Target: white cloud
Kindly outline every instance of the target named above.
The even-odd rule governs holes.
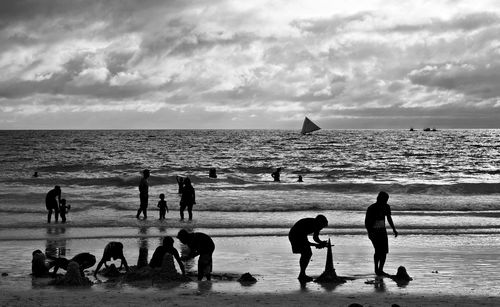
[[[45,115],[69,112],[75,117],[116,111],[116,124],[123,125],[136,115],[155,113],[158,122],[150,122],[160,128],[170,128],[175,118],[207,120],[185,120],[186,125],[196,124],[220,128],[219,120],[239,119],[242,123],[238,127],[259,127],[268,121],[271,113],[277,127],[286,127],[306,113],[325,119],[342,117],[353,121],[341,123],[347,127],[380,123],[388,123],[387,114],[397,117],[433,116],[437,107],[460,117],[450,126],[474,122],[476,115],[485,112],[494,118],[488,121],[478,117],[477,122],[493,122],[498,115],[500,57],[498,33],[500,29],[500,8],[492,1],[431,1],[363,0],[351,2],[323,0],[229,1],[211,1],[209,5],[195,1],[61,1],[28,0],[24,2],[0,2],[0,107],[19,123],[0,116],[0,128],[19,127],[31,115],[41,121],[60,123]],[[469,112],[468,121],[462,119]],[[461,111],[451,112],[450,107]]]

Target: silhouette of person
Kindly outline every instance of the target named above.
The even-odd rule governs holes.
[[[96,270],[94,271],[94,275],[95,277],[102,266],[104,264],[106,268],[108,267],[106,263],[107,262],[112,260],[121,259],[120,270],[122,266],[125,266],[126,271],[130,271],[126,260],[123,253],[123,244],[120,242],[109,242],[105,247],[102,258],[98,264]]]
[[[62,223],[66,223],[66,215],[69,211],[71,207],[70,205],[66,205],[66,199],[61,199],[60,201],[59,208],[59,212],[62,222]]]
[[[178,233],[177,237],[180,241],[182,243],[188,246],[190,251],[186,258],[189,259],[193,258],[199,255],[198,264],[198,280],[201,281],[205,276],[207,280],[211,280],[212,264],[212,255],[215,249],[215,245],[211,237],[204,233],[198,232],[189,233],[186,229],[181,229]]]
[[[139,217],[142,211],[145,220],[146,218],[147,220],[147,216],[148,198],[149,184],[148,179],[150,175],[150,171],[146,168],[143,172],[143,176],[139,184],[140,200],[140,206],[137,212],[136,218],[139,219]]]
[[[319,232],[328,225],[328,221],[324,215],[319,215],[314,218],[304,218],[296,222],[291,229],[288,236],[294,254],[301,254],[299,262],[300,268],[300,272],[298,278],[300,282],[308,282],[313,280],[312,278],[306,275],[306,269],[312,256],[311,246],[315,246],[317,248],[323,248],[327,246],[327,241],[321,241],[319,238]],[[308,240],[308,235],[313,234],[313,240],[317,243],[313,243]]]
[[[210,168],[209,173],[209,178],[217,178],[216,169],[214,168]]]
[[[176,180],[178,184],[178,194],[182,194],[184,183],[184,178],[179,176],[176,176]]]
[[[158,246],[154,252],[149,264],[151,268],[161,267],[165,254],[169,253],[175,258],[178,264],[183,275],[185,275],[185,269],[184,265],[181,260],[181,259],[177,250],[174,246],[174,241],[172,237],[166,236],[163,240],[162,246]]]
[[[49,273],[49,268],[50,268],[46,261],[46,257],[44,253],[40,250],[34,250],[32,254],[32,276],[37,277],[44,277],[48,275]]]
[[[37,171],[35,171],[33,175],[33,177],[37,178],[38,176],[39,178],[39,175]]]
[[[72,261],[78,263],[80,270],[81,277],[85,277],[84,270],[93,266],[96,262],[95,256],[89,253],[81,253],[74,256],[73,258],[69,260],[63,257],[54,258],[52,264],[50,265],[54,267],[52,275],[55,276],[59,268],[63,269],[67,271],[68,269],[68,264]]]
[[[168,211],[168,208],[167,203],[165,199],[165,196],[162,192],[159,196],[160,200],[157,205],[157,206],[159,209],[159,218],[160,220],[165,219],[165,215]]]
[[[184,220],[184,211],[187,207],[188,214],[189,216],[189,220],[192,220],[192,209],[194,204],[196,204],[195,197],[195,192],[194,188],[191,183],[191,181],[189,177],[187,177],[183,179],[184,185],[181,197],[180,204],[180,214],[181,220]]]
[[[386,256],[389,251],[388,242],[388,238],[385,223],[386,216],[396,238],[399,235],[395,228],[391,215],[391,209],[387,202],[390,196],[385,192],[382,191],[378,194],[376,203],[369,206],[366,212],[365,221],[365,227],[368,233],[368,236],[372,243],[375,250],[374,257],[374,263],[375,273],[378,275],[388,275],[383,270],[386,259]]]
[[[303,182],[303,179],[301,175],[299,175],[298,178],[297,182]]]
[[[46,208],[48,211],[48,215],[47,220],[49,224],[51,221],[51,217],[54,210],[55,222],[58,222],[59,214],[59,204],[61,200],[61,190],[60,186],[56,186],[47,193],[46,196],[45,203],[46,201]]]
[[[271,175],[274,179],[275,182],[279,182],[280,181],[280,177],[281,167],[279,168],[277,168],[275,172],[271,173]]]

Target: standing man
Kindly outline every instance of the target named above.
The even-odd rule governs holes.
[[[58,222],[59,214],[59,206],[61,199],[61,190],[60,186],[56,186],[46,194],[46,198],[45,200],[46,204],[46,208],[48,211],[48,216],[47,220],[50,224],[51,220],[52,213],[54,210],[55,222]]]
[[[202,280],[204,276],[209,280],[211,280],[212,264],[212,255],[215,249],[215,245],[211,237],[205,234],[200,232],[196,232],[190,233],[185,229],[181,229],[178,233],[177,237],[180,241],[182,243],[188,246],[190,251],[186,258],[190,259],[195,257],[199,255],[198,264],[198,281]]]
[[[386,256],[389,251],[388,244],[388,237],[385,224],[385,219],[387,216],[387,220],[393,231],[395,237],[397,237],[398,233],[395,228],[391,215],[391,209],[387,202],[389,198],[388,193],[381,191],[378,195],[376,203],[369,206],[366,212],[365,223],[365,227],[367,230],[368,236],[372,243],[375,250],[374,257],[374,263],[375,273],[378,275],[388,275],[383,271],[386,258]]]
[[[192,186],[191,181],[189,177],[185,177],[183,180],[184,185],[181,196],[180,205],[180,211],[179,209],[181,221],[182,220],[184,220],[184,210],[187,208],[189,219],[191,222],[192,218],[192,209],[194,204],[196,204],[194,187]]]
[[[142,212],[144,216],[144,219],[147,219],[148,196],[149,186],[148,179],[150,175],[150,171],[146,168],[143,172],[143,177],[140,182],[139,186],[140,198],[140,207],[137,212],[136,218],[139,219],[140,213]]]
[[[313,280],[313,278],[306,275],[306,269],[312,256],[311,246],[315,246],[317,248],[323,248],[327,246],[328,242],[319,240],[319,232],[328,225],[328,221],[324,215],[319,215],[314,218],[304,218],[296,222],[289,232],[289,240],[291,244],[293,254],[301,254],[299,262],[300,266],[300,273],[298,277],[300,282],[308,282]],[[313,234],[313,240],[317,243],[313,243],[308,240],[308,235]]]

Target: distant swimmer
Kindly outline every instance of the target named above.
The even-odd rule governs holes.
[[[275,182],[279,182],[280,181],[280,177],[281,167],[280,167],[278,168],[277,168],[275,172],[271,173],[271,175],[273,178]]]
[[[68,264],[73,261],[78,263],[80,271],[81,277],[85,277],[84,270],[89,268],[95,265],[96,261],[96,257],[89,253],[81,253],[76,255],[71,259],[69,260],[65,258],[61,257],[53,259],[52,265],[54,268],[52,274],[54,276],[56,276],[58,269],[68,270]]]
[[[184,183],[184,178],[179,176],[176,176],[176,180],[178,184],[178,194],[182,194]]]
[[[395,228],[391,215],[391,209],[387,202],[390,196],[387,193],[382,191],[378,195],[376,203],[369,206],[366,212],[365,221],[365,227],[367,230],[369,239],[370,239],[375,250],[374,257],[374,270],[377,275],[388,275],[383,271],[386,258],[386,256],[389,251],[388,242],[388,238],[385,223],[386,218],[392,229],[395,237],[397,237],[398,233]]]
[[[148,196],[149,188],[149,184],[148,179],[150,175],[150,171],[146,168],[143,172],[143,176],[139,184],[140,200],[140,206],[137,212],[136,218],[139,219],[141,212],[143,213],[144,219],[147,219]]]
[[[324,215],[319,215],[314,218],[304,218],[296,222],[291,229],[288,236],[294,254],[301,254],[299,262],[300,268],[300,273],[298,277],[300,282],[307,282],[312,281],[312,277],[306,276],[306,270],[312,256],[311,246],[315,246],[317,248],[323,248],[327,246],[328,242],[319,239],[319,232],[324,228],[328,226],[328,221]],[[308,238],[309,234],[313,234],[313,239],[316,243],[310,242]]]
[[[170,254],[174,257],[178,264],[183,275],[185,275],[185,269],[184,265],[181,260],[181,259],[177,250],[174,246],[174,240],[171,236],[166,236],[163,240],[163,246],[158,246],[154,252],[149,264],[150,267],[154,268],[158,267],[162,267],[162,264],[165,254]]]
[[[46,195],[45,204],[46,202],[46,208],[48,211],[48,215],[47,219],[48,223],[50,223],[52,214],[54,211],[55,221],[56,222],[58,222],[59,214],[59,205],[61,198],[61,187],[56,185],[53,189],[49,191]]]
[[[210,168],[209,173],[209,178],[217,178],[216,169],[214,168]]]
[[[37,178],[38,176],[39,178],[39,175],[37,171],[35,171],[33,175],[33,177]]]
[[[211,237],[204,233],[198,232],[189,233],[186,229],[181,229],[178,233],[177,237],[181,242],[189,247],[189,253],[186,258],[190,259],[195,257],[199,255],[198,264],[198,274],[197,272],[198,280],[201,281],[205,276],[207,280],[211,280],[212,264],[212,256],[215,249],[215,245]]]
[[[67,215],[69,211],[71,207],[71,206],[66,204],[66,199],[62,199],[60,200],[59,211],[60,215],[62,222],[62,223],[66,223],[66,213]]]
[[[184,220],[184,211],[187,207],[188,214],[189,216],[189,220],[192,220],[192,209],[194,204],[196,204],[195,197],[195,192],[194,188],[191,183],[191,181],[189,177],[187,177],[183,179],[184,185],[181,197],[180,204],[180,214],[181,220]]]
[[[303,177],[300,175],[299,174],[297,182],[303,182]]]
[[[123,253],[123,244],[120,242],[109,242],[105,247],[102,258],[98,264],[96,270],[94,271],[94,275],[95,277],[102,266],[104,264],[106,268],[108,267],[106,263],[106,262],[119,259],[121,260],[120,269],[124,266],[125,266],[126,271],[129,271],[129,267]]]
[[[159,196],[160,200],[157,205],[157,206],[159,209],[159,219],[161,220],[165,219],[165,216],[168,211],[167,201],[165,199],[165,194],[161,193]]]

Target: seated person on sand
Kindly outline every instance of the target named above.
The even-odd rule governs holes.
[[[311,246],[315,246],[317,248],[323,248],[327,246],[328,242],[319,240],[319,232],[328,225],[328,221],[324,215],[319,215],[315,218],[304,218],[296,222],[289,232],[289,240],[291,244],[293,253],[297,254],[301,254],[299,262],[300,266],[300,273],[298,277],[300,282],[308,282],[314,279],[306,275],[306,269],[312,256]],[[308,240],[308,235],[313,234],[313,240],[317,243],[313,243]]]
[[[33,258],[32,259],[32,276],[37,277],[44,277],[48,276],[49,272],[49,266],[47,263],[45,254],[40,250],[35,250],[32,254]]]
[[[178,233],[177,237],[181,242],[189,247],[190,251],[186,258],[188,259],[193,258],[199,255],[198,264],[198,281],[202,280],[204,276],[209,280],[211,280],[212,264],[212,255],[215,249],[215,245],[211,237],[203,233],[199,232],[190,233],[184,229],[181,229]]]
[[[95,256],[89,253],[82,253],[75,255],[72,259],[68,260],[68,259],[62,257],[58,258],[54,258],[52,264],[50,265],[54,267],[52,274],[55,277],[59,268],[68,271],[68,266],[71,261],[76,262],[79,266],[81,277],[85,277],[84,270],[91,267],[95,265],[96,261]]]
[[[163,240],[163,246],[158,246],[154,252],[149,264],[150,268],[155,268],[162,267],[162,264],[165,254],[171,254],[176,260],[178,264],[183,275],[185,275],[185,270],[184,265],[181,260],[179,254],[177,250],[174,246],[174,241],[172,237],[166,236]]]
[[[124,265],[127,272],[129,271],[129,267],[123,253],[123,244],[120,242],[109,242],[106,246],[104,250],[102,258],[98,264],[96,270],[94,271],[94,275],[95,277],[103,264],[104,264],[106,268],[108,267],[106,263],[107,262],[112,260],[120,259],[121,261],[120,268],[118,269],[121,269],[123,265]]]

